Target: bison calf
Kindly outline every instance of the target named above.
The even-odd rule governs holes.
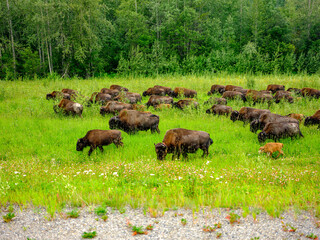
[[[103,146],[105,146],[109,145],[112,143],[114,143],[116,147],[120,146],[118,145],[123,146],[121,134],[121,132],[117,130],[89,130],[85,136],[85,137],[78,139],[76,147],[77,152],[78,151],[83,151],[84,147],[90,146],[90,149],[88,153],[89,157],[91,155],[92,151],[99,147],[100,151],[103,152]]]
[[[260,147],[259,152],[260,153],[267,153],[268,157],[269,155],[271,158],[273,153],[278,151],[279,153],[277,157],[276,157],[277,159],[280,155],[284,155],[284,154],[282,150],[283,144],[281,143],[277,143],[271,142],[273,143],[268,143],[264,145],[266,146]]]
[[[67,115],[71,114],[73,115],[77,115],[81,117],[82,117],[83,106],[81,104],[73,102],[73,101],[66,99],[62,99],[58,105],[54,105],[53,109],[57,114],[59,111],[59,109],[61,109],[63,113]]]

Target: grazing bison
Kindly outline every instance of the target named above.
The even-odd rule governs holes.
[[[302,114],[291,113],[285,116],[293,118],[299,121],[300,124],[305,117],[303,114]]]
[[[173,106],[182,110],[186,107],[189,106],[196,108],[198,108],[199,105],[200,104],[192,99],[185,99],[183,100],[179,100],[178,102],[174,102],[173,105]]]
[[[90,156],[93,150],[95,150],[98,146],[102,153],[103,151],[103,146],[105,146],[109,145],[113,142],[117,147],[119,146],[123,146],[121,134],[121,132],[117,130],[89,130],[85,136],[85,137],[78,139],[76,147],[77,152],[78,151],[83,151],[84,147],[90,146],[90,151],[89,149],[88,155]]]
[[[227,99],[223,98],[215,98],[211,97],[205,102],[204,103],[205,105],[210,104],[214,104],[227,105]]]
[[[61,92],[59,91],[53,91],[53,92],[46,95],[46,99],[48,100],[53,99],[62,98],[70,100],[71,98],[70,94]]]
[[[223,93],[222,98],[229,99],[240,99],[244,101],[245,102],[247,101],[246,97],[241,93],[236,91],[227,91]]]
[[[113,99],[116,101],[127,102],[131,104],[137,104],[135,103],[139,102],[141,103],[141,99],[142,99],[140,94],[136,93],[126,92],[124,92],[119,94]]]
[[[265,144],[265,146],[261,147],[260,146],[259,153],[267,153],[268,156],[272,157],[272,154],[275,152],[279,152],[278,156],[276,157],[277,159],[280,155],[284,155],[283,150],[282,152],[283,144],[281,143],[275,143],[273,142]]]
[[[320,129],[320,110],[319,110],[313,115],[305,118],[305,120],[304,125],[307,126],[313,125],[317,125],[318,123],[318,129]]]
[[[54,105],[53,109],[57,114],[59,111],[59,109],[62,110],[63,113],[67,115],[71,114],[72,115],[77,115],[81,117],[82,117],[83,106],[81,104],[73,102],[73,101],[66,99],[62,99],[58,105]]]
[[[106,114],[115,114],[120,112],[121,110],[126,109],[131,110],[133,109],[133,105],[126,103],[119,102],[115,101],[109,101],[106,106],[102,106],[100,109],[100,113],[103,117]]]
[[[150,113],[135,111],[137,110],[131,110],[123,109],[118,116],[112,117],[109,121],[109,125],[110,129],[119,129],[124,131],[128,133],[129,134],[133,134],[138,131],[147,131],[150,129],[152,134],[153,133],[155,132],[160,133],[160,131],[158,127],[159,123],[159,116]]]
[[[225,87],[225,91],[239,91],[237,90],[242,89],[244,88],[240,86],[228,85]]]
[[[165,96],[151,95],[146,105],[148,109],[151,106],[155,107],[160,104],[173,104],[173,98],[168,96]]]
[[[188,89],[181,87],[176,87],[172,93],[169,95],[176,98],[182,96],[186,97],[187,98],[193,98],[197,96],[197,92],[194,90]]]
[[[264,113],[260,115],[259,119],[257,119],[253,120],[250,124],[250,131],[255,133],[259,130],[261,130],[265,127],[267,123],[272,122],[280,122],[291,123],[295,123],[299,124],[299,121],[293,118],[284,116],[278,114],[270,113]]]
[[[120,92],[119,90],[113,89],[103,88],[99,91],[102,93],[108,94],[111,95],[112,98],[115,98]]]
[[[156,85],[152,88],[147,88],[149,89],[143,92],[143,96],[147,96],[156,95],[160,96],[171,95],[173,92],[171,88],[157,85]]]
[[[243,107],[238,111],[232,111],[230,118],[233,122],[238,121],[243,121],[245,125],[245,123],[251,122],[256,119],[259,119],[260,116],[265,113],[270,113],[270,111],[269,110],[261,109],[257,109],[249,107]]]
[[[287,91],[290,92],[295,93],[295,94],[300,96],[301,94],[302,96],[302,93],[301,89],[295,88],[288,88]]]
[[[115,90],[128,92],[129,91],[128,88],[123,87],[119,85],[111,85],[110,88],[111,90]]]
[[[311,88],[302,88],[301,91],[303,97],[309,96],[307,97],[313,97],[317,99],[320,98],[320,90],[315,89]]]
[[[217,92],[218,93],[223,94],[224,91],[225,93],[225,86],[223,85],[213,85],[212,84],[211,89],[208,93],[207,95],[211,95]]]
[[[254,105],[257,103],[262,103],[266,102],[270,105],[273,99],[273,95],[272,97],[271,92],[263,90],[262,91],[252,90],[248,90],[247,94],[246,95],[247,99],[249,99],[253,101]]]
[[[271,91],[272,93],[273,94],[278,91],[281,90],[285,91],[283,90],[285,90],[285,86],[283,85],[278,85],[272,84],[267,86],[267,91]]]
[[[277,142],[280,138],[284,138],[291,137],[291,139],[292,139],[299,136],[304,137],[301,132],[299,127],[299,123],[287,122],[269,122],[258,135],[258,139],[260,143],[264,143],[266,139],[272,139]]]
[[[172,129],[167,131],[162,142],[155,145],[155,149],[157,156],[157,160],[163,160],[169,152],[173,154],[172,158],[173,160],[176,154],[178,159],[179,159],[181,153],[186,159],[188,153],[195,153],[200,148],[203,152],[203,157],[208,156],[209,150],[208,152],[210,146],[213,142],[208,133],[203,131],[197,131],[184,129],[180,128],[175,128],[177,129]]]
[[[99,92],[95,92],[91,95],[91,99],[90,97],[89,103],[95,103],[104,104],[108,101],[111,101],[112,100],[112,96],[108,94]]]
[[[74,96],[74,97],[79,93],[75,90],[71,89],[62,89],[61,93],[62,91],[62,93],[66,93],[70,95],[70,96]]]
[[[291,92],[287,91],[286,91],[281,90],[277,91],[274,97],[275,99],[275,103],[279,103],[280,101],[280,100],[284,99],[290,103],[293,103],[294,101],[293,97],[291,96]]]
[[[211,108],[206,110],[207,115],[208,114],[212,114],[211,113],[215,115],[224,115],[228,116],[232,111],[232,108],[228,106],[222,105],[214,104]]]

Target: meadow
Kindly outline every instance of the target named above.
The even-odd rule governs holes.
[[[23,207],[34,206],[45,207],[52,218],[67,206],[76,207],[95,205],[109,206],[121,209],[125,206],[140,207],[158,216],[168,209],[182,207],[197,210],[204,206],[210,207],[241,208],[245,214],[256,214],[261,211],[266,211],[272,216],[278,216],[284,210],[292,209],[298,212],[302,210],[312,211],[316,216],[320,216],[320,132],[316,126],[306,127],[301,124],[301,131],[305,137],[298,139],[282,139],[285,156],[277,159],[258,154],[259,144],[256,134],[250,132],[248,124],[244,126],[242,122],[232,122],[229,118],[210,115],[204,112],[212,105],[203,106],[208,98],[207,94],[212,84],[231,84],[256,89],[266,89],[268,84],[283,84],[287,87],[311,87],[320,89],[320,76],[306,76],[270,75],[266,76],[232,75],[219,74],[203,76],[166,76],[154,78],[109,77],[84,80],[75,78],[71,79],[50,78],[25,81],[0,81],[0,205],[17,204]],[[111,116],[102,117],[99,113],[100,105],[84,106],[83,118],[59,115],[54,113],[53,106],[57,101],[49,101],[45,98],[47,93],[64,88],[76,89],[84,96],[90,97],[92,93],[113,84],[119,84],[141,94],[144,90],[157,84],[170,87],[181,86],[197,90],[200,110],[188,109],[182,111],[177,109],[157,110],[149,108],[151,112],[160,116],[160,134],[152,134],[148,131],[130,135],[122,132],[124,146],[118,149],[113,145],[105,146],[103,154],[97,149],[88,157],[88,147],[82,152],[76,152],[77,139],[85,136],[86,132],[93,129],[109,129],[108,122]],[[164,161],[157,161],[153,143],[161,142],[166,131],[178,127],[208,132],[213,140],[208,158],[201,158],[202,151],[189,155],[188,159],[172,160],[169,154]],[[300,99],[291,104],[285,102],[271,105],[271,112],[282,114],[299,113],[309,116],[320,108],[320,99]],[[239,101],[229,101],[228,105],[236,110],[252,104]],[[267,108],[267,104],[257,104],[255,108]],[[76,102],[84,103],[87,98],[81,97]],[[143,97],[142,103],[147,103],[148,97]]]

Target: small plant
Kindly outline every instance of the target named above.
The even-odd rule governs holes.
[[[120,210],[119,208],[119,213],[122,214],[123,214],[127,211],[126,210],[125,208],[121,208]]]
[[[70,218],[78,218],[79,216],[79,211],[76,209],[73,210],[67,213],[67,216]]]
[[[104,215],[100,218],[104,221],[107,221],[108,219],[108,215]]]
[[[11,212],[9,212],[9,213],[3,216],[4,221],[8,223],[9,222],[15,217],[15,214]]]
[[[132,226],[133,235],[132,233],[133,237],[134,236],[138,234],[148,234],[146,233],[148,232],[143,230],[143,226],[138,227],[136,226]]]
[[[217,232],[216,234],[216,238],[220,238],[222,234],[221,232]]]
[[[251,240],[259,240],[261,238],[259,237],[255,237],[253,238],[249,239]]]
[[[203,227],[203,231],[206,232],[214,232],[216,229],[216,227],[204,226]]]
[[[146,228],[146,230],[153,230],[153,227],[150,223]]]
[[[157,224],[160,222],[157,220],[155,220],[154,223]]]
[[[231,212],[231,213],[225,218],[229,220],[231,224],[238,223],[240,223],[240,216],[237,214]]]
[[[221,228],[222,225],[221,222],[216,223],[214,224],[215,228]]]
[[[92,231],[94,232],[85,232],[82,234],[82,238],[91,238],[89,239],[96,237],[96,231]]]
[[[181,221],[182,225],[186,226],[185,225],[187,224],[187,220],[184,218],[182,218]]]
[[[287,223],[288,224],[284,224],[284,223],[285,222],[281,221],[282,226],[282,230],[285,232],[296,232],[296,228],[291,225]]]
[[[14,208],[11,204],[8,208],[8,212],[11,213],[13,213],[14,209]]]
[[[100,207],[95,208],[94,213],[95,211],[96,215],[101,216],[106,214],[106,210],[105,207],[100,206]]]
[[[311,239],[318,240],[320,239],[316,236],[318,235],[314,235],[313,233],[309,233],[311,234],[306,235],[306,237]]]

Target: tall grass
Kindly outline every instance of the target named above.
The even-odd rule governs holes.
[[[256,134],[249,132],[249,126],[239,122],[234,123],[228,118],[209,115],[204,112],[210,105],[204,107],[203,102],[209,98],[206,94],[214,83],[239,85],[244,87],[253,86],[257,89],[265,89],[269,83],[283,84],[287,87],[314,87],[320,89],[319,76],[262,76],[222,75],[209,76],[193,76],[179,77],[171,76],[155,78],[110,78],[83,80],[77,79],[66,80],[58,79],[49,80],[45,79],[33,81],[0,82],[0,170],[0,205],[15,204],[45,206],[51,215],[60,210],[66,205],[78,206],[100,204],[121,208],[125,205],[162,209],[173,207],[187,207],[197,209],[202,206],[217,207],[225,207],[260,208],[275,216],[285,209],[290,208],[316,210],[320,215],[319,196],[320,131],[315,127],[300,127],[305,137],[295,140],[283,139],[285,156],[275,160],[258,154],[259,144]],[[105,146],[104,154],[97,150],[89,157],[87,156],[88,148],[81,152],[75,150],[77,139],[84,136],[89,129],[109,129],[108,122],[111,116],[102,117],[99,113],[99,105],[84,108],[83,118],[61,116],[54,113],[53,106],[57,102],[45,100],[46,93],[64,88],[78,89],[82,96],[77,100],[83,104],[92,93],[112,84],[119,84],[128,87],[130,91],[139,93],[156,84],[173,87],[182,86],[198,90],[199,110],[186,109],[185,111],[174,109],[159,111],[149,108],[154,113],[160,116],[160,134],[152,134],[148,132],[140,132],[135,135],[129,135],[122,132],[124,146],[118,149],[113,145]],[[160,142],[167,130],[178,127],[209,132],[213,141],[208,158],[201,158],[202,151],[189,155],[188,159],[172,161],[170,154],[165,161],[157,161],[153,144]],[[311,115],[320,108],[319,100],[301,99],[292,104],[284,103],[270,105],[270,111],[280,114],[299,113]],[[237,101],[229,101],[228,105],[238,110],[245,104]],[[266,104],[257,104],[256,108],[267,108]],[[148,100],[145,96],[143,103]]]

